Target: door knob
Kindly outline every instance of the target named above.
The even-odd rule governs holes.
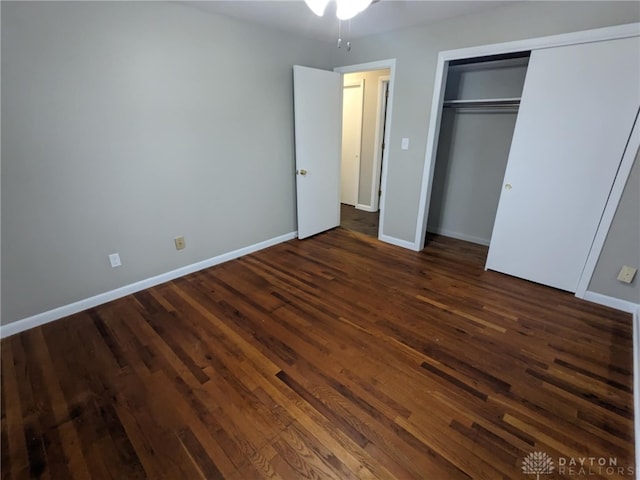
[[[510,183],[506,183],[504,188],[507,190],[511,190],[512,189],[512,185]]]
[[[296,172],[300,175],[305,176],[307,175],[307,170],[303,169],[301,169]]]

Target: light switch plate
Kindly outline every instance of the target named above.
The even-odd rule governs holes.
[[[402,150],[408,150],[409,148],[409,138],[408,138],[404,137],[406,138],[402,138],[401,145]]]
[[[620,281],[624,283],[631,283],[637,271],[637,269],[633,267],[628,266],[624,265],[621,269],[617,278]]]

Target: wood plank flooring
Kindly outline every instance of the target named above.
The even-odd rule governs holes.
[[[524,456],[541,451],[554,460],[555,471],[539,478],[622,479],[633,467],[631,316],[575,299],[573,295],[482,269],[486,248],[442,237],[432,237],[423,253],[410,252],[340,228],[304,241],[291,241],[156,287],[9,338],[2,341],[1,478],[86,479],[389,479],[533,479],[537,475],[521,470]],[[560,471],[562,458],[616,458],[616,471]]]
[[[341,211],[340,226],[345,229],[365,234],[373,237],[378,238],[379,218],[379,212],[369,212],[357,209],[353,206],[344,204],[341,204]]]

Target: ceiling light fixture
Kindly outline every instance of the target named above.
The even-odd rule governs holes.
[[[337,9],[336,14],[337,18],[341,20],[349,20],[354,17],[359,13],[365,10],[372,2],[372,0],[336,0],[337,5]]]
[[[305,2],[315,15],[319,16],[323,16],[327,6],[330,0],[305,0]]]
[[[338,19],[338,48],[341,48],[342,42],[342,21],[346,20],[349,21],[349,32],[346,44],[347,51],[351,50],[350,32],[351,28],[351,24],[350,20],[358,14],[366,9],[371,3],[375,3],[374,0],[335,0],[336,6],[336,16]],[[304,0],[305,2],[312,12],[318,16],[323,16],[330,0]]]
[[[365,10],[372,2],[372,0],[335,0],[337,6],[336,15],[339,20],[348,20],[354,17],[359,13]],[[304,0],[308,7],[318,16],[323,16],[329,1],[330,0]]]

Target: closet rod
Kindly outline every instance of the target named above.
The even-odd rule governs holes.
[[[442,106],[446,108],[463,109],[475,109],[473,108],[482,109],[518,109],[519,104],[504,104],[498,105],[490,104],[468,105],[448,105],[446,104]]]
[[[442,106],[449,108],[485,108],[489,107],[494,108],[518,108],[520,104],[520,99],[491,99],[489,100],[453,100],[444,102]]]

